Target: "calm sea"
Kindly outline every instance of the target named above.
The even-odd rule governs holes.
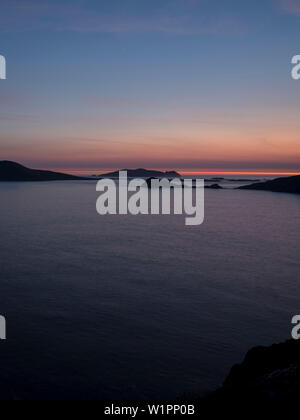
[[[201,394],[219,386],[234,363],[241,361],[249,348],[290,338],[292,316],[300,313],[300,197],[296,195],[234,190],[206,191],[206,222],[200,227],[186,227],[182,216],[99,216],[95,209],[97,195],[93,181],[43,183],[1,183],[0,266],[0,314],[6,316],[8,340],[0,342],[0,387],[7,389],[14,398],[129,399],[175,398],[187,393]]]

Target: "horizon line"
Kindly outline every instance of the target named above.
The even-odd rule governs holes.
[[[284,176],[295,176],[300,175],[299,171],[292,172],[282,171],[259,171],[243,170],[239,171],[229,170],[218,170],[214,171],[200,170],[175,169],[157,168],[143,168],[149,170],[165,172],[170,171],[175,171],[183,175],[254,175],[277,176],[275,175]],[[117,172],[123,169],[99,169],[95,170],[87,169],[61,169],[53,168],[48,170],[61,171],[69,173],[80,174],[93,174],[97,175],[106,174],[112,172]],[[139,168],[125,168],[134,170]]]

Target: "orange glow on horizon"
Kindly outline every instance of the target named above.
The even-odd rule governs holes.
[[[212,175],[264,175],[268,176],[275,175],[287,176],[300,175],[300,172],[265,172],[235,171],[212,171],[214,172],[208,171],[191,171],[193,172],[185,171],[178,171],[182,174],[189,175],[189,174],[198,175],[204,174],[205,175],[209,174]]]

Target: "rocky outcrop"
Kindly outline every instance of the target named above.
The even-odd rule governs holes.
[[[245,406],[258,408],[263,405],[267,407],[283,406],[296,403],[300,397],[300,341],[291,340],[281,344],[276,344],[269,347],[258,347],[249,351],[242,363],[233,367],[222,388],[206,397],[203,401],[204,406],[207,407],[214,403],[229,407],[235,404],[242,404]]]
[[[257,183],[240,187],[237,189],[250,190],[262,190],[276,192],[280,192],[293,193],[300,194],[300,176],[293,176],[291,177],[284,177],[265,182]]]
[[[215,190],[223,189],[223,187],[218,184],[213,184],[211,185],[205,185],[205,188],[208,189],[217,189]],[[147,178],[146,182],[149,188],[151,187],[152,183],[152,181],[157,180],[159,180],[159,178],[152,177],[148,179]],[[180,179],[183,188],[185,187],[184,183],[184,179]],[[192,188],[195,189],[196,187],[195,183],[194,183]],[[169,179],[170,182],[173,180]]]
[[[219,190],[224,188],[218,184],[211,184],[213,185],[208,185],[204,187],[208,189],[212,189]]]

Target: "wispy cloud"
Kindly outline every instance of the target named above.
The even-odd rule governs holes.
[[[300,0],[280,0],[280,4],[282,8],[285,12],[293,14],[300,15]]]
[[[36,117],[29,115],[11,114],[0,114],[0,121],[17,122],[33,122],[37,121]]]
[[[121,13],[117,6],[109,11],[101,8],[101,2],[97,6],[91,1],[83,2],[79,0],[68,1],[64,0],[51,2],[43,0],[1,0],[0,29],[9,30],[33,30],[37,29],[62,30],[80,32],[110,33],[151,32],[161,32],[183,34],[199,34],[203,33],[212,34],[243,34],[249,29],[239,16],[232,11],[227,13],[218,13],[215,8],[213,13],[209,13],[204,9],[202,0],[166,0],[152,8],[151,13],[147,13],[147,9],[141,7],[132,8],[131,12]],[[141,1],[141,6],[147,3]]]

